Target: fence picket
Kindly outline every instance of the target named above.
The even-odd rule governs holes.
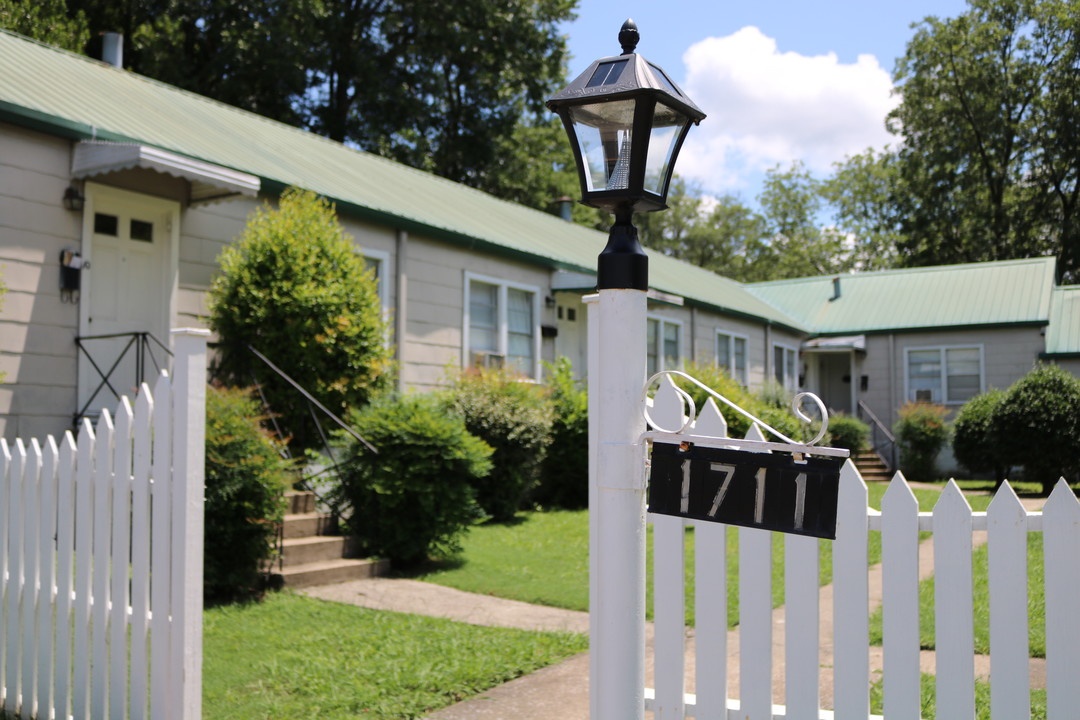
[[[1080,504],[1063,478],[1057,483],[1043,509],[1043,531],[1045,574],[1046,669],[1047,677],[1047,716],[1052,719],[1073,717],[1080,706],[1080,683],[1076,683],[1076,668],[1080,666],[1080,625],[1074,620],[1076,599],[1080,594],[1080,566],[1077,562],[1077,552],[1080,547]]]
[[[695,569],[695,625],[697,637],[701,639],[696,645],[695,684],[696,699],[694,715],[699,720],[727,720],[727,571],[726,554],[728,525],[708,522],[695,522],[694,527]],[[726,421],[711,396],[699,415],[694,428],[695,434],[717,437],[726,437],[728,432]]]
[[[681,518],[654,514],[651,518],[653,526],[654,557],[663,560],[654,563],[654,611],[655,625],[654,656],[655,689],[654,720],[682,720],[684,711],[685,602],[684,551],[684,526]]]
[[[133,414],[128,397],[122,397],[118,407],[115,425],[111,486],[112,496],[111,553],[110,564],[109,653],[108,702],[110,719],[124,720],[127,703],[128,658],[127,635],[129,600],[129,579],[131,532],[129,517],[131,508],[130,496],[132,451],[131,444]]]
[[[8,575],[8,546],[10,519],[15,510],[10,501],[10,491],[13,476],[11,451],[5,438],[0,438],[0,580],[4,580],[0,585],[0,628],[6,628],[9,598],[6,580]],[[9,709],[7,705],[8,700],[5,686],[7,647],[0,645],[0,708]]]
[[[91,641],[91,706],[93,718],[106,718],[108,710],[108,627],[110,598],[109,567],[111,556],[111,496],[113,449],[115,429],[110,413],[104,409],[98,421],[93,484],[94,529],[93,538]]]
[[[38,438],[32,438],[29,446],[24,474],[24,501],[21,511],[25,520],[24,573],[21,626],[22,636],[21,651],[20,704],[22,716],[30,717],[36,715],[35,700],[35,687],[38,645],[35,639],[38,586],[40,575],[39,535],[34,524],[39,514],[41,474],[44,459]]]
[[[987,510],[988,538],[989,624],[991,664],[990,688],[992,717],[999,718],[1021,719],[1030,717],[1028,618],[1027,583],[1018,579],[1027,577],[1027,512],[1008,483],[1003,483]]]
[[[694,526],[695,550],[695,614],[696,650],[695,683],[696,701],[694,717],[700,720],[727,720],[727,619],[728,613],[727,590],[727,525],[698,521]]]
[[[77,459],[80,451],[71,432],[66,432],[61,448],[60,466],[57,481],[57,555],[56,632],[55,646],[56,660],[55,683],[55,718],[68,718],[72,714],[71,707],[73,689],[72,678],[72,631],[74,607],[73,596],[74,591],[73,572],[75,557],[75,523]]]
[[[38,517],[39,533],[39,587],[36,628],[38,665],[36,683],[36,706],[38,715],[47,720],[53,705],[54,662],[56,658],[53,642],[55,631],[55,597],[56,561],[55,542],[57,527],[57,480],[60,468],[59,449],[53,436],[49,434],[47,438],[41,477],[41,491]]]
[[[130,720],[146,720],[148,711],[148,647],[150,596],[150,546],[151,530],[150,517],[151,451],[152,435],[150,431],[153,413],[153,402],[149,387],[143,382],[136,401],[134,427],[132,494],[132,513],[131,633]]]
[[[897,472],[882,499],[881,542],[882,546],[884,693],[883,703],[885,717],[897,720],[917,720],[921,717],[920,684],[919,600],[918,551],[919,535],[918,502],[902,474]]]
[[[938,667],[948,668],[948,672],[936,674],[936,712],[943,718],[969,718],[975,716],[974,693],[974,640],[972,600],[972,510],[955,482],[950,480],[933,510],[934,544],[936,662]]]
[[[15,715],[18,711],[18,697],[21,666],[20,655],[21,633],[19,632],[21,620],[20,610],[22,595],[24,544],[24,519],[22,515],[24,480],[27,460],[25,446],[22,439],[17,439],[12,452],[9,504],[8,566],[6,608],[6,621],[5,709]]]
[[[789,534],[784,537],[785,555],[785,699],[787,720],[818,720],[820,703],[819,680],[820,647],[819,628],[819,542],[817,538]]]
[[[167,375],[161,374],[154,388],[154,424],[151,495],[151,602],[150,645],[151,658],[150,671],[150,716],[156,720],[172,717],[172,699],[169,694],[170,680],[171,635],[169,626],[171,614],[171,561],[170,548],[172,532],[172,494],[170,469],[172,465],[172,397],[171,382]]]
[[[89,716],[90,681],[89,664],[84,661],[90,657],[91,579],[94,516],[92,486],[96,437],[88,419],[84,419],[78,440],[78,448],[74,518],[75,530],[74,545],[75,549],[73,615],[73,635],[71,713],[74,718]]]
[[[867,487],[852,462],[848,460],[840,471],[836,534],[833,553],[834,617],[834,690],[835,714],[838,719],[863,718],[869,716],[869,597],[867,567],[868,563],[868,496]]]
[[[740,527],[738,532],[739,542],[739,570],[740,714],[749,720],[772,720],[772,601],[771,597],[772,533],[763,529]],[[764,440],[758,425],[753,423],[746,435],[747,439]]]

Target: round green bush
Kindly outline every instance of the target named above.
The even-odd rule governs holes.
[[[475,481],[476,498],[484,512],[497,522],[511,520],[532,490],[539,484],[541,468],[550,443],[554,413],[548,390],[507,370],[485,369],[471,369],[457,374],[443,396],[448,410],[462,418],[468,431],[482,439],[494,449],[491,472]]]
[[[995,414],[995,438],[1005,462],[1015,466],[1024,466],[1024,479],[1042,483],[1044,491],[1048,493],[1060,477],[1075,481],[1080,470],[1080,380],[1056,365],[1042,363],[1008,389]]]
[[[839,413],[830,416],[828,428],[829,438],[828,444],[833,447],[844,448],[854,453],[865,451],[869,447],[870,428],[867,424],[858,418]]]
[[[460,541],[467,528],[481,516],[474,497],[473,485],[490,471],[492,449],[480,439],[470,434],[459,416],[445,413],[438,399],[427,394],[382,398],[350,416],[350,426],[376,448],[376,454],[344,432],[336,436],[345,445],[339,461],[339,484],[332,499],[347,515],[346,526],[368,553],[388,558],[398,566],[412,566],[431,557],[445,557],[461,551]]]
[[[992,473],[997,481],[1004,480],[1009,466],[1002,453],[1002,449],[995,436],[998,411],[1005,396],[1005,391],[993,389],[972,398],[961,407],[953,421],[952,434],[952,448],[956,460],[973,474]]]
[[[276,552],[277,529],[282,521],[285,507],[284,493],[289,485],[289,466],[280,453],[281,447],[261,426],[262,408],[246,390],[209,387],[206,398],[207,408],[205,476],[204,595],[208,603],[230,602],[258,596],[262,592],[263,574]]]
[[[936,480],[935,462],[938,454],[948,440],[949,430],[945,418],[948,411],[944,406],[923,402],[909,403],[899,408],[899,418],[892,428],[900,449],[900,467],[907,480],[925,482]]]
[[[549,369],[547,382],[554,411],[554,419],[551,430],[551,440],[542,467],[540,481],[532,496],[533,501],[542,507],[555,507],[567,509],[580,509],[588,506],[588,402],[587,393],[574,378],[572,365],[568,357],[560,357]]]
[[[290,189],[283,194],[277,209],[266,207],[255,212],[237,242],[225,248],[220,257],[221,273],[214,278],[208,297],[211,326],[221,340],[215,370],[217,377],[230,384],[246,386],[258,379],[271,410],[290,435],[290,444],[297,450],[318,446],[320,435],[309,416],[308,403],[298,391],[259,360],[248,348],[254,347],[334,413],[343,416],[348,408],[361,406],[387,385],[392,363],[380,301],[373,278],[357,248],[338,223],[332,204],[310,192]]]

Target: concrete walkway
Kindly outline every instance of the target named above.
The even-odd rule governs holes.
[[[378,578],[305,589],[308,596],[370,608],[434,616],[479,625],[588,633],[588,614],[464,592],[420,581]],[[588,653],[583,653],[431,714],[428,720],[588,720]],[[821,675],[820,686],[822,708],[832,708],[832,585],[821,587],[820,602]],[[773,610],[773,701],[782,705],[784,696],[784,609]],[[739,637],[737,628],[728,633],[728,686],[730,696],[738,695],[739,657]],[[881,565],[869,568],[870,613],[880,607],[882,594]],[[932,540],[920,545],[920,580],[933,575]],[[687,692],[694,692],[694,631],[687,631]],[[1045,661],[1033,658],[1030,663],[1032,688],[1045,688]],[[652,626],[646,632],[646,685],[652,686]],[[881,647],[870,647],[871,674],[880,673],[883,659]],[[989,656],[976,655],[976,675],[985,681],[989,676]],[[932,675],[935,671],[935,652],[921,652],[921,670]],[[1040,510],[1043,500],[1022,501],[1029,510]],[[986,533],[974,533],[973,545],[986,543]]]

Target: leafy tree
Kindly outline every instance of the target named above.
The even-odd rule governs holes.
[[[897,262],[897,245],[903,240],[892,196],[895,185],[895,155],[889,151],[876,152],[871,148],[862,153],[847,157],[844,161],[834,163],[834,173],[822,182],[820,189],[823,198],[833,210],[835,229],[851,243],[849,261],[852,268],[861,271],[872,271],[893,268]]]
[[[80,52],[90,37],[89,29],[85,15],[77,11],[70,14],[63,0],[0,0],[0,27],[49,44],[71,51]]]
[[[212,284],[209,295],[210,324],[222,341],[216,370],[220,378],[235,385],[250,385],[257,376],[272,411],[281,416],[295,448],[314,447],[319,439],[318,429],[308,422],[307,402],[291,385],[270,370],[248,349],[253,346],[338,416],[369,401],[373,394],[386,386],[391,365],[390,352],[385,342],[387,331],[374,281],[357,249],[338,223],[331,204],[309,192],[290,189],[282,195],[278,209],[267,207],[255,211],[238,241],[224,250],[219,259],[221,271]]]
[[[289,124],[299,125],[340,141],[543,210],[563,194],[570,155],[563,137],[549,144],[546,134],[553,125],[543,102],[563,80],[567,51],[560,25],[573,17],[574,0],[461,0],[452,4],[412,0],[228,0],[66,0],[70,18],[84,12],[92,31],[115,30],[130,38],[124,65],[137,72]],[[598,221],[594,212],[579,210],[575,217],[590,225]],[[84,45],[93,56],[96,37]],[[62,9],[61,0],[48,0]]]
[[[1080,185],[1080,94],[1075,77],[1080,51],[1080,2],[1076,0],[970,0],[968,11],[953,19],[926,18],[919,26],[894,72],[901,103],[887,118],[890,129],[903,138],[896,160],[896,208],[904,237],[899,248],[903,263],[917,265],[990,260],[1057,254],[1061,278],[1071,282],[1080,276],[1080,218],[1077,214]]]
[[[817,220],[822,207],[821,182],[814,178],[801,162],[796,161],[786,171],[776,167],[767,172],[764,189],[759,199],[766,222],[766,230],[769,236],[767,258],[771,279],[779,279],[841,272],[849,269],[851,264],[841,234],[834,229],[820,227]]]

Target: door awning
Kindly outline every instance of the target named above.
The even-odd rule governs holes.
[[[195,205],[224,200],[238,195],[255,197],[260,187],[259,177],[142,144],[95,141],[81,141],[76,146],[73,154],[72,173],[75,178],[84,179],[122,170],[142,168],[184,179],[190,182],[190,204]]]
[[[802,345],[802,351],[817,351],[821,352],[845,350],[853,350],[865,352],[866,346],[866,339],[865,335],[855,335],[853,336],[821,337],[805,341]]]

